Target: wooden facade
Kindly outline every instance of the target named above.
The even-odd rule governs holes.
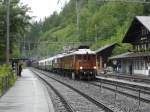
[[[148,16],[139,16],[135,17],[125,36],[123,40],[123,43],[129,43],[133,45],[133,49],[132,52],[126,53],[116,56],[109,58],[112,60],[117,60],[117,61],[120,65],[119,72],[123,73],[132,74],[137,74],[150,75],[150,41],[150,17]]]
[[[114,44],[107,45],[95,51],[96,53],[96,60],[97,70],[98,74],[102,72],[104,69],[105,68],[108,66],[108,59],[112,54],[113,49],[114,49],[117,44],[116,43],[112,43]]]

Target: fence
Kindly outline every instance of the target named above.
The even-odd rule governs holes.
[[[12,75],[8,75],[1,77],[0,78],[0,96],[1,96],[6,93],[6,92],[14,83],[15,79],[14,75],[10,74]]]

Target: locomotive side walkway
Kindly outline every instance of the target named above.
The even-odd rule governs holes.
[[[18,78],[18,79],[14,87],[13,87],[9,90],[8,91],[5,95],[0,98],[0,112],[54,112],[53,105],[48,94],[47,90],[44,86],[33,74],[30,70],[26,69],[24,69],[22,73],[22,77]]]

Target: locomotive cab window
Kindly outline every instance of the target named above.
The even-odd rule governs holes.
[[[87,60],[87,56],[85,54],[83,57],[83,60]]]
[[[81,57],[83,56],[79,55],[76,57],[80,60],[83,58]]]

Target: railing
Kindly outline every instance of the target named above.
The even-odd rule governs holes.
[[[6,77],[0,77],[0,96],[1,96],[9,89],[10,85],[9,81],[10,83],[9,78],[9,76],[4,76]]]

